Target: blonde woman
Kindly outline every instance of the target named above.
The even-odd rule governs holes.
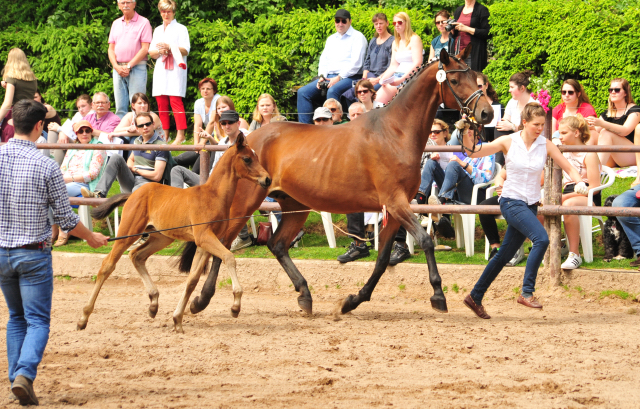
[[[422,64],[423,60],[423,43],[419,36],[413,32],[408,14],[404,12],[398,12],[393,19],[395,41],[392,47],[392,56],[390,66],[380,78],[380,82],[382,86],[378,91],[377,99],[379,103],[385,104],[391,100],[397,92],[397,88],[402,82],[406,80],[412,71]]]
[[[281,121],[286,119],[279,113],[277,105],[273,97],[270,94],[266,93],[259,96],[256,107],[253,112],[253,119],[248,129],[249,133],[263,126],[268,124],[272,121]]]
[[[0,121],[2,131],[9,126],[9,121],[11,118],[11,109],[14,104],[20,100],[25,99],[33,99],[37,91],[37,80],[23,51],[18,48],[14,48],[9,51],[6,64],[3,73],[1,86],[6,89],[4,100],[0,108]],[[4,137],[5,132],[1,132],[3,136],[2,142],[6,142]]]
[[[219,123],[220,116],[223,111],[230,110],[235,110],[235,105],[229,96],[221,96],[215,103],[216,108],[215,113],[211,118],[206,128],[205,133],[201,135],[201,143],[207,143],[202,141],[202,138],[212,144],[216,144],[227,136]],[[246,120],[240,117],[240,130],[248,130],[249,126]]]

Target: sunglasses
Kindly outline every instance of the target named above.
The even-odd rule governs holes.
[[[443,130],[431,130],[431,134],[439,135],[439,134],[443,132]]]
[[[561,93],[563,95],[574,95],[575,91],[571,90],[562,90]]]
[[[441,21],[436,21],[435,24],[438,25],[445,25],[447,22],[447,20],[443,20]]]
[[[331,121],[331,119],[329,118],[317,118],[319,119],[315,119],[314,122],[324,122]]]
[[[405,23],[402,21],[395,21],[391,23],[395,26],[393,27],[395,27],[403,25]]]
[[[348,20],[347,19],[335,18],[335,23],[338,24],[347,24]]]
[[[621,92],[621,88],[608,88],[608,92],[611,93],[617,93]]]
[[[361,94],[364,95],[369,93],[370,91],[369,89],[365,89],[363,90],[359,90],[358,89],[357,94]]]
[[[87,127],[83,128],[82,128],[77,131],[76,134],[90,134],[92,133],[92,129],[90,128],[85,128]]]
[[[141,128],[147,127],[151,127],[153,125],[153,121],[151,121],[146,123],[140,124],[136,124],[136,127],[140,129]]]
[[[220,124],[222,126],[232,125],[238,122],[239,121],[221,121]]]

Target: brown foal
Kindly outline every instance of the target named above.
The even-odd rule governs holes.
[[[266,193],[271,181],[268,173],[260,164],[255,152],[248,145],[242,133],[234,144],[227,150],[216,165],[206,184],[186,189],[181,189],[154,183],[145,184],[134,193],[117,195],[93,210],[92,216],[97,219],[104,219],[119,205],[124,202],[123,217],[118,232],[121,236],[227,219],[239,180],[246,179],[249,185],[254,185]],[[182,319],[186,305],[211,255],[224,262],[231,276],[234,301],[231,312],[234,317],[238,316],[241,306],[242,289],[237,279],[234,256],[228,249],[230,242],[226,243],[225,233],[228,229],[228,220],[150,234],[146,242],[129,253],[130,258],[144,283],[150,298],[149,315],[153,318],[157,314],[159,292],[150,277],[145,265],[147,259],[176,240],[188,241],[187,252],[191,257],[186,264],[189,274],[183,295],[173,315],[175,332],[183,332]],[[101,265],[91,297],[77,325],[78,330],[85,329],[103,283],[114,270],[117,262],[128,247],[136,241],[136,236],[116,241],[112,249]],[[218,237],[223,238],[226,244],[221,243]]]
[[[476,74],[462,61],[470,54],[470,45],[459,56],[451,57],[443,49],[439,60],[420,67],[386,107],[370,111],[352,122],[338,126],[322,127],[293,123],[275,123],[253,132],[249,139],[262,164],[272,177],[273,182],[267,194],[276,199],[284,211],[312,209],[334,213],[379,212],[385,204],[389,214],[387,227],[380,234],[380,250],[372,276],[357,295],[349,295],[342,303],[341,312],[345,313],[354,309],[361,303],[369,300],[378,281],[387,268],[395,234],[401,225],[415,238],[425,253],[434,294],[431,298],[432,308],[446,313],[447,307],[435,259],[433,243],[410,210],[409,203],[418,191],[420,180],[420,162],[438,105],[443,102],[447,107],[462,109],[481,123],[489,123],[493,117],[493,110],[477,87]],[[282,221],[267,245],[291,279],[298,295],[298,305],[308,314],[312,314],[312,300],[307,283],[289,257],[288,251],[291,240],[302,227],[307,217],[307,213],[282,214]],[[231,208],[231,217],[250,215],[259,207],[267,193],[241,180]],[[191,304],[191,312],[196,313],[206,308],[215,290],[215,282],[220,261],[214,259],[212,269],[199,296]],[[245,224],[244,220],[230,222],[225,242],[227,246]]]

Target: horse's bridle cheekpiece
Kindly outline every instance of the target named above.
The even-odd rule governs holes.
[[[436,79],[440,84],[440,94],[444,103],[444,97],[442,91],[442,84],[446,83],[460,108],[462,114],[466,115],[465,121],[466,120],[474,131],[474,140],[478,137],[479,133],[478,128],[478,124],[473,115],[480,99],[484,94],[480,88],[474,92],[464,101],[459,97],[453,89],[447,76],[449,73],[460,72],[466,72],[472,70],[468,66],[464,69],[459,69],[445,70],[442,61],[438,61],[438,71],[436,74]],[[472,153],[476,152],[476,144],[470,149],[463,144],[463,140],[459,140],[463,149]],[[454,56],[449,57],[459,63],[463,62],[460,59]],[[469,105],[475,98],[475,104],[472,110]]]

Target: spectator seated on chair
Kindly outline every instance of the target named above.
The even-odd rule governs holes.
[[[455,153],[448,164],[445,170],[442,185],[437,198],[432,195],[429,199],[429,204],[443,204],[447,202],[463,204],[470,204],[472,199],[473,185],[488,182],[494,177],[495,163],[495,155],[491,155],[479,158],[470,158],[464,153]],[[450,237],[454,235],[448,215],[441,217],[437,214],[433,214],[432,217],[437,224],[438,231],[446,237]],[[464,120],[456,122],[456,126],[464,136],[466,134],[473,138],[473,131]],[[484,201],[485,190],[481,189],[478,193],[478,201]],[[478,138],[476,138],[476,143],[480,144]]]
[[[48,125],[49,143],[69,143],[69,140],[76,141],[76,136],[73,130],[73,125],[81,120],[90,113],[92,113],[92,100],[90,96],[86,94],[82,94],[77,98],[76,103],[77,112],[62,125],[56,123],[52,123]],[[55,142],[52,140],[55,134]]]
[[[387,17],[385,13],[376,13],[372,19],[375,32],[374,36],[369,43],[366,56],[363,67],[362,79],[369,79],[376,91],[381,87],[380,80],[380,76],[386,71],[389,66],[391,61],[392,47],[395,37],[391,34]],[[357,101],[355,92],[356,88],[352,87],[344,93],[342,95],[343,100],[350,104]]]
[[[329,108],[323,107],[319,107],[314,111],[313,118],[314,125],[333,125],[332,113]]]
[[[297,109],[299,116],[299,122],[311,124],[314,102],[323,103],[326,98],[339,99],[343,93],[353,86],[353,81],[362,78],[362,69],[366,53],[367,41],[363,34],[351,27],[351,15],[347,10],[338,9],[334,17],[336,32],[328,37],[319,61],[318,73],[319,78],[300,88],[297,94]],[[323,91],[327,92],[323,98]]]
[[[358,100],[360,102],[364,105],[367,112],[375,108],[382,107],[383,105],[382,103],[375,101],[376,97],[376,91],[372,83],[368,79],[357,81],[355,88]]]
[[[228,110],[221,111],[219,119],[219,124],[222,128],[225,136],[219,143],[221,145],[233,145],[238,137],[241,133],[246,136],[248,133],[240,128],[240,118],[238,113],[234,110]],[[184,188],[185,184],[190,187],[200,185],[200,180],[199,175],[182,166],[174,166],[171,171],[171,186],[180,188]],[[230,247],[232,251],[251,246],[252,242],[246,224]],[[210,175],[225,151],[216,151],[215,150]]]
[[[440,34],[431,41],[430,46],[428,61],[434,60],[435,58],[439,58],[441,50],[445,49],[449,54],[453,54],[454,40],[452,33],[446,30],[447,22],[450,18],[450,13],[446,10],[441,10],[434,16],[434,22]]]
[[[352,121],[358,117],[366,112],[366,108],[364,104],[360,102],[354,102],[349,108],[349,120]]]
[[[587,194],[579,194],[573,191],[577,182],[584,182],[589,189],[600,187],[600,178],[601,168],[597,153],[593,152],[564,152],[563,155],[580,174],[581,180],[576,181],[563,171],[563,185],[562,206],[588,206]],[[583,146],[588,142],[591,135],[588,122],[579,113],[578,115],[565,117],[559,121],[560,140],[562,145],[575,146],[573,145]],[[579,215],[564,215],[564,227],[569,243],[569,252],[567,260],[561,265],[561,269],[577,269],[582,263],[582,259],[579,254],[580,230]],[[601,196],[598,192],[593,195],[594,206],[601,206]],[[544,220],[540,215],[539,219]]]
[[[269,94],[266,93],[259,96],[256,107],[253,112],[253,118],[248,130],[249,132],[253,132],[255,130],[272,122],[287,121],[280,113],[273,97]]]
[[[332,121],[334,125],[342,124],[348,122],[348,120],[343,118],[344,113],[343,112],[342,105],[335,99],[331,98],[327,99],[323,105],[323,107],[328,108],[332,114]]]
[[[87,197],[94,197],[105,198],[113,183],[117,178],[122,193],[130,193],[147,183],[162,181],[167,164],[170,160],[170,152],[152,150],[152,145],[165,145],[166,143],[154,130],[153,118],[150,113],[144,112],[138,114],[135,119],[136,126],[140,131],[141,135],[133,141],[135,145],[149,145],[149,150],[135,150],[126,162],[121,155],[112,155],[101,178],[98,182],[93,192],[85,188],[81,188],[82,196]]]
[[[75,197],[81,195],[81,188],[93,191],[104,171],[104,167],[106,156],[106,152],[101,150],[86,150],[68,149],[60,169],[62,173],[69,197]],[[82,144],[96,144],[100,143],[97,139],[92,137],[93,128],[89,122],[84,119],[75,123],[74,128],[74,132],[77,136],[76,142]],[[59,235],[54,245],[56,247],[62,246],[68,243],[69,234],[59,230],[58,226],[54,225],[53,230],[53,236]]]

